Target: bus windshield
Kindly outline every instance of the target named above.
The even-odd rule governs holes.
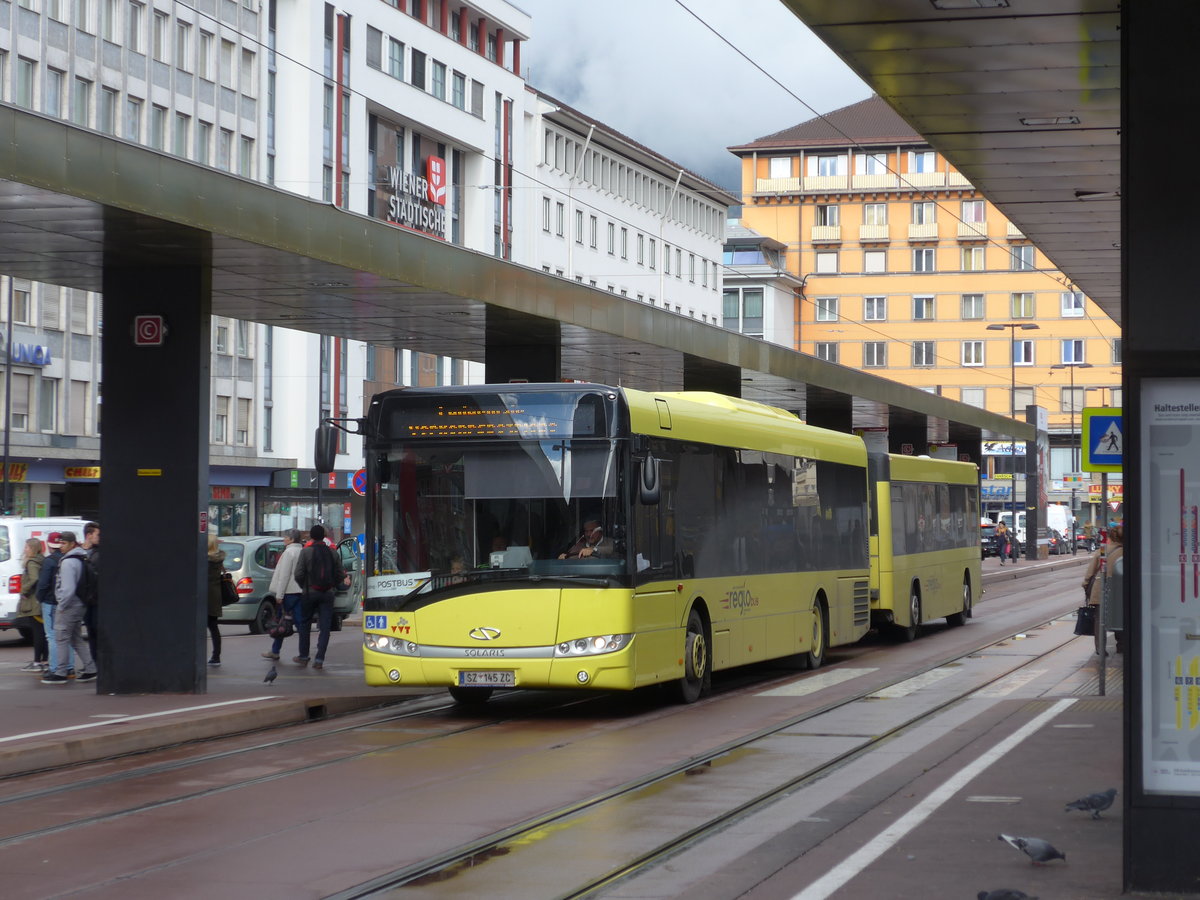
[[[367,599],[437,593],[466,584],[528,580],[529,576],[605,578],[621,576],[626,570],[623,514],[617,500],[617,441],[606,438],[566,438],[536,440],[485,440],[449,443],[433,441],[400,442],[377,457],[378,487],[374,499],[375,577],[368,579]]]

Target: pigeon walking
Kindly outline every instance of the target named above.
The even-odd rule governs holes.
[[[1077,810],[1084,811],[1090,811],[1092,819],[1099,819],[1101,811],[1110,808],[1117,793],[1117,789],[1109,789],[1103,792],[1093,793],[1071,802],[1066,805],[1065,811]]]
[[[990,891],[980,891],[977,895],[977,900],[1038,900],[1038,897],[1032,897],[1019,890],[1013,889],[997,889]]]
[[[276,666],[272,666],[266,675],[264,679],[264,683],[273,683],[277,676],[277,671],[275,667]]]
[[[1025,853],[1035,865],[1049,862],[1055,859],[1067,860],[1065,854],[1059,851],[1048,842],[1042,839],[1034,837],[1024,837],[1001,834],[997,837]]]

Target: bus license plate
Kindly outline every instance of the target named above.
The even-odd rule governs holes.
[[[459,671],[458,676],[459,686],[515,687],[515,671]]]

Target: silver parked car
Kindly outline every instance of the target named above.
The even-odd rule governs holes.
[[[225,553],[224,566],[232,575],[239,602],[223,607],[220,624],[228,624],[241,622],[248,623],[251,634],[263,634],[277,615],[277,606],[268,595],[274,569],[285,547],[283,539],[276,535],[224,536],[219,539],[219,548]],[[357,598],[352,589],[335,594],[333,630],[341,630],[341,622],[354,611]],[[342,552],[343,563],[350,572],[347,554]]]

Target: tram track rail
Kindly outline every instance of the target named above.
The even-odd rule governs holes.
[[[686,774],[816,718],[851,705],[924,674],[974,656],[1013,638],[1011,634],[985,645],[934,660],[899,677],[875,683],[859,691],[759,729],[652,772],[523,821],[414,864],[404,866],[329,896],[330,900],[351,900],[378,896],[410,886],[417,888],[453,878],[458,871],[475,867],[572,818],[629,797],[668,780]],[[692,844],[710,836],[742,818],[819,779],[931,719],[980,690],[1008,678],[1060,650],[1071,638],[1034,655],[982,683],[975,683],[869,739],[861,745],[808,768],[765,791],[663,841],[601,875],[556,896],[587,897],[647,869]],[[1065,616],[1061,613],[1030,625],[1025,631],[1042,630]],[[749,689],[757,692],[769,689],[772,682],[761,682]],[[795,674],[777,681],[795,681]]]

